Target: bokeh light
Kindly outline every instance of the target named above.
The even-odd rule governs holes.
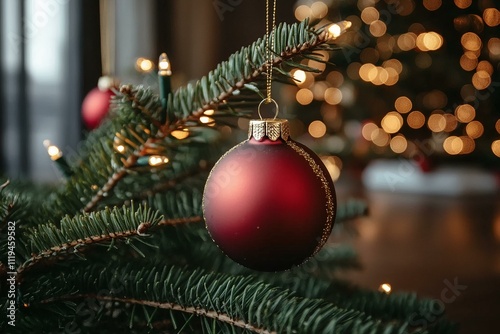
[[[395,112],[388,112],[383,118],[381,122],[381,125],[383,129],[386,133],[392,134],[398,132],[401,128],[403,124],[403,119],[401,115],[399,113]]]
[[[496,140],[492,142],[491,147],[492,152],[498,157],[500,157],[500,140]]]
[[[455,110],[455,115],[460,122],[465,123],[471,122],[475,117],[476,113],[474,107],[468,104],[462,104],[464,105],[459,105]]]
[[[408,144],[408,143],[406,139],[403,135],[397,135],[393,137],[390,142],[390,146],[391,150],[395,153],[402,153],[406,151]]]
[[[484,132],[484,126],[478,121],[473,121],[469,123],[468,123],[466,127],[466,132],[469,137],[473,139],[476,139],[482,136]]]
[[[472,1],[473,0],[454,0],[455,5],[459,8],[461,9],[465,9],[469,7],[471,5]]]
[[[306,5],[301,5],[296,8],[294,13],[296,18],[298,21],[302,21],[311,16],[312,15],[312,11],[310,7]]]
[[[325,90],[324,95],[324,99],[328,104],[335,105],[339,104],[342,100],[342,94],[341,90],[335,87],[330,87]]]
[[[482,90],[487,88],[491,83],[491,78],[488,72],[487,72],[483,70],[482,70],[475,72],[472,78],[472,83],[475,88],[479,90]]]
[[[322,121],[316,120],[312,122],[311,122],[308,128],[308,131],[311,136],[315,138],[319,138],[323,137],[326,133],[326,126]]]
[[[312,91],[306,88],[301,88],[303,89],[299,89],[296,94],[296,99],[299,104],[303,105],[307,105],[311,103],[313,101],[314,97]]]
[[[442,113],[434,113],[430,115],[430,116],[427,123],[429,129],[434,132],[440,132],[445,130],[446,126],[446,120]]]
[[[419,111],[412,111],[408,116],[407,121],[408,125],[412,128],[414,129],[418,129],[422,127],[425,123],[425,117],[423,113]]]
[[[375,123],[371,122],[368,122],[363,125],[361,133],[364,139],[368,140],[366,141],[371,141],[372,135],[374,131],[378,129],[378,127]]]
[[[500,24],[500,12],[498,9],[494,8],[486,8],[483,12],[483,18],[487,26],[494,27]]]
[[[477,51],[481,49],[482,43],[480,37],[476,34],[472,32],[468,32],[464,34],[463,34],[461,38],[461,43],[464,48],[465,49],[471,51]]]
[[[371,137],[371,141],[376,145],[380,147],[383,147],[388,145],[391,139],[390,135],[386,133],[383,129],[379,128],[372,132]]]
[[[442,1],[440,0],[423,0],[423,4],[426,9],[430,11],[434,11],[440,8],[442,4]]]
[[[394,104],[395,107],[398,112],[403,113],[407,113],[411,111],[412,107],[412,103],[410,99],[408,97],[404,96],[401,96],[397,98]]]

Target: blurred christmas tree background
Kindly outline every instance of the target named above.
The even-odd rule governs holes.
[[[333,21],[341,17],[354,23],[348,32],[340,38],[341,52],[334,53],[330,61],[337,66],[323,66],[321,73],[313,74],[297,70],[293,74],[298,80],[297,87],[282,86],[282,94],[292,119],[292,134],[302,134],[301,139],[318,151],[331,156],[326,163],[334,177],[340,175],[343,163],[365,163],[375,157],[401,157],[413,159],[425,170],[438,164],[472,163],[491,168],[497,167],[500,154],[500,114],[497,107],[500,102],[498,66],[500,59],[500,13],[496,2],[489,0],[472,1],[468,0],[443,1],[439,0],[414,1],[410,0],[364,1],[296,1],[294,12],[297,21],[307,17],[319,20],[321,24],[328,20]],[[318,66],[317,62],[307,60],[309,66]]]

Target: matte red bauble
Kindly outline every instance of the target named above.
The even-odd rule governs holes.
[[[88,129],[93,129],[98,126],[109,111],[111,97],[115,95],[112,90],[108,88],[106,89],[94,88],[87,94],[83,101],[82,106],[82,118],[85,125]]]
[[[249,268],[264,271],[282,271],[300,264],[319,251],[330,235],[336,211],[336,200],[334,186],[327,170],[318,156],[306,147],[290,139],[287,120],[265,119],[250,121],[249,139],[236,146],[226,153],[217,163],[210,174],[205,187],[203,202],[204,215],[208,231],[215,242],[226,255],[235,261]]]

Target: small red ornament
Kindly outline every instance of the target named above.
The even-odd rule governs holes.
[[[206,184],[203,200],[204,215],[208,231],[221,250],[233,260],[249,268],[264,271],[280,271],[299,265],[319,251],[330,235],[336,211],[336,200],[334,186],[327,170],[318,156],[306,147],[290,139],[287,120],[265,119],[250,121],[249,139],[231,149],[219,160],[211,172]]]
[[[96,129],[107,114],[109,110],[111,97],[115,95],[112,89],[111,89],[114,85],[113,79],[108,77],[101,77],[99,80],[98,86],[90,91],[83,100],[82,107],[82,118],[85,125],[88,129]]]
[[[414,160],[420,169],[423,173],[427,173],[431,172],[434,168],[432,160],[427,156],[422,153],[420,154],[415,156],[414,159]]]

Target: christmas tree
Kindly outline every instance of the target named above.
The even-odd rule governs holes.
[[[203,190],[208,173],[222,153],[234,144],[231,127],[238,118],[249,118],[264,96],[267,38],[262,38],[235,53],[200,80],[161,97],[149,87],[122,85],[113,100],[110,115],[98,128],[90,133],[80,147],[78,161],[68,165],[58,148],[48,143],[49,154],[67,176],[65,182],[51,186],[38,186],[26,182],[2,179],[0,194],[1,245],[4,250],[0,266],[2,290],[1,302],[7,315],[0,320],[3,332],[81,333],[86,332],[239,333],[449,333],[455,328],[444,319],[423,323],[417,319],[434,319],[435,302],[404,293],[394,294],[360,289],[336,278],[337,270],[356,267],[358,262],[353,250],[330,242],[305,265],[281,272],[259,272],[245,268],[227,258],[214,243],[205,229],[202,208]],[[325,51],[335,52],[335,40],[343,25],[314,28],[305,20],[300,23],[278,25],[273,32],[275,42],[272,59],[276,81],[294,83],[291,70],[316,71],[303,63],[304,58],[327,63],[320,55]],[[364,213],[365,205],[340,199],[335,222],[337,229],[345,221]]]

